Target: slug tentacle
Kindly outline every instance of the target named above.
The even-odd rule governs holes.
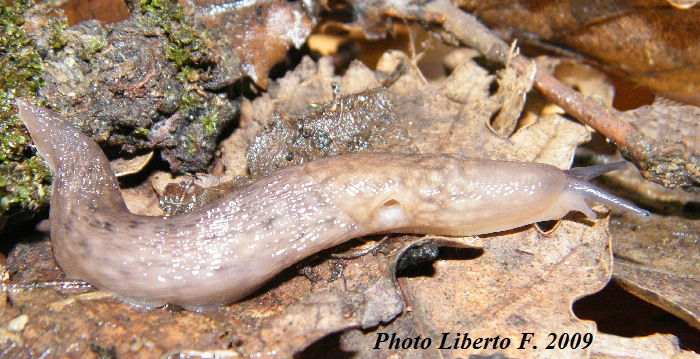
[[[649,214],[586,183],[588,178],[620,167],[616,165],[566,171],[544,164],[478,160],[452,154],[411,155],[384,153],[351,154],[322,159],[278,171],[222,198],[184,214],[169,217],[136,215],[127,210],[115,177],[104,154],[94,142],[57,113],[17,100],[20,117],[27,127],[39,152],[55,173],[50,214],[52,247],[58,264],[71,277],[85,280],[99,289],[110,292],[130,303],[150,307],[172,303],[191,310],[211,309],[240,299],[251,293],[277,274],[305,257],[353,238],[370,234],[391,232],[472,235],[502,231],[544,220],[559,219],[572,209],[594,216],[584,200],[593,200],[640,214]]]
[[[590,183],[576,180],[571,182],[569,185],[569,190],[575,192],[584,199],[590,200],[596,202],[624,211],[631,213],[640,217],[643,219],[648,220],[650,216],[650,212],[646,210],[639,208],[632,204],[608,193]]]
[[[569,169],[564,171],[566,173],[570,176],[574,177],[583,181],[587,181],[600,176],[606,173],[613,171],[625,169],[627,167],[627,163],[622,161],[607,164],[584,167],[578,167]]]

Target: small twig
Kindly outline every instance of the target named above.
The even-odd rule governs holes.
[[[383,238],[378,241],[366,241],[366,243],[363,247],[358,250],[348,253],[334,253],[330,255],[330,258],[337,259],[344,259],[346,260],[359,258],[368,254],[373,253],[381,252],[383,251],[387,241],[390,237],[386,234]]]

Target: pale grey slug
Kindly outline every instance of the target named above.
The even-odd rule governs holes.
[[[171,302],[190,310],[210,309],[236,301],[251,293],[284,269],[310,255],[353,238],[375,233],[400,232],[451,235],[473,235],[501,231],[545,220],[559,219],[572,210],[595,216],[584,200],[592,200],[647,216],[647,212],[604,192],[587,182],[589,178],[620,168],[619,164],[597,166],[564,171],[546,164],[476,160],[453,154],[410,155],[383,153],[351,154],[322,159],[278,171],[216,201],[184,214],[167,217],[135,215],[127,209],[107,158],[96,143],[56,113],[18,100],[19,116],[29,130],[37,150],[55,174],[50,205],[50,235],[56,261],[69,277],[83,280],[132,304],[154,308]]]

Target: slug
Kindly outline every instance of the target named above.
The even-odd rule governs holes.
[[[351,154],[322,159],[280,170],[218,200],[181,215],[169,216],[144,216],[131,213],[127,208],[107,158],[95,142],[62,117],[52,111],[18,100],[19,116],[29,131],[37,150],[55,174],[50,204],[50,233],[55,260],[69,277],[83,280],[134,305],[152,307],[175,304],[192,311],[208,310],[237,301],[250,294],[287,267],[312,254],[356,237],[386,232],[417,233],[463,236],[503,231],[539,221],[558,219],[572,211],[579,211],[590,217],[596,216],[585,202],[591,200],[647,216],[647,212],[604,192],[586,181],[591,178],[623,166],[619,164],[596,166],[565,171],[546,164],[477,160],[454,154],[409,155],[386,153]]]

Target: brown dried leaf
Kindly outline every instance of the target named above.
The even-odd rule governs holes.
[[[670,272],[651,266],[639,264],[621,259],[615,261],[615,280],[627,291],[675,315],[694,327],[700,329],[700,299],[698,295],[700,291],[700,279],[697,275],[693,275],[681,272]]]
[[[617,113],[621,118],[638,127],[643,134],[658,141],[664,145],[666,153],[676,151],[689,154],[700,151],[700,108],[692,106],[678,104],[662,98],[649,105],[640,107],[634,110]],[[681,215],[685,212],[691,212],[700,202],[700,193],[690,193],[677,188],[666,188],[658,184],[645,180],[636,169],[629,169],[605,175],[606,182],[629,193],[634,193],[639,202],[662,213]],[[682,169],[682,166],[671,165],[657,169],[660,178],[665,178],[669,181],[673,181],[673,172]],[[695,183],[700,183],[700,173],[694,173]],[[700,159],[693,157],[696,165]]]
[[[386,152],[417,153],[417,149],[407,137],[407,132],[402,122],[398,119],[394,108],[387,96],[386,91],[382,86],[357,93],[337,98],[321,106],[310,114],[293,119],[277,114],[274,120],[258,133],[247,151],[248,167],[252,178],[259,178],[282,168],[337,154],[368,151],[373,152]]]
[[[214,89],[230,85],[240,77],[238,71],[248,76],[261,87],[267,88],[268,74],[273,66],[283,61],[290,47],[300,48],[305,42],[317,20],[307,10],[301,2],[278,1],[226,2],[215,0],[183,0],[179,3],[194,12],[195,18],[206,26],[219,49],[219,54],[222,58],[224,73],[217,74],[210,84]]]
[[[137,173],[147,166],[153,157],[154,151],[148,151],[147,153],[134,156],[117,158],[110,161],[111,168],[118,177],[124,176]]]
[[[72,0],[68,1],[63,1],[59,2],[60,6],[65,12],[69,25],[76,24],[83,21],[94,19],[98,20],[103,23],[108,24],[124,20],[129,17],[130,13],[125,1],[119,0],[102,0],[98,1],[92,0]]]
[[[614,251],[616,256],[614,274],[616,281],[629,292],[674,314],[696,328],[700,329],[700,264],[700,246],[700,223],[696,220],[690,220],[671,216],[665,217],[654,215],[650,223],[641,223],[638,219],[625,216],[623,220],[615,217],[611,222],[611,233],[614,239]]]
[[[529,67],[526,75],[519,75],[517,71],[511,67],[507,67],[500,72],[498,82],[499,88],[494,96],[501,101],[503,105],[493,120],[488,123],[491,129],[502,138],[507,138],[514,132],[524,107],[527,93],[531,90],[534,82],[534,76],[537,70],[534,61]]]
[[[645,135],[660,141],[674,142],[678,142],[685,146],[687,150],[700,150],[700,108],[696,106],[685,105],[676,103],[660,98],[650,105],[646,105],[630,111],[622,112],[618,113],[621,118],[635,124],[640,130]]]
[[[359,62],[352,63],[344,76],[335,76],[331,58],[325,57],[315,63],[309,58],[304,58],[298,67],[270,86],[269,91],[253,101],[245,100],[241,106],[241,127],[230,137],[222,142],[222,160],[226,169],[226,177],[231,179],[238,175],[248,175],[248,161],[259,161],[245,157],[257,134],[264,133],[263,128],[274,121],[278,114],[285,115],[278,127],[280,134],[268,134],[269,142],[287,148],[291,143],[281,143],[280,139],[290,139],[300,128],[296,118],[312,113],[311,106],[328,102],[333,99],[333,84],[337,84],[343,94],[355,94],[380,85],[373,72]],[[353,116],[345,117],[344,125],[336,129],[334,118],[325,117],[321,112],[299,121],[306,125],[317,128],[332,128],[329,132],[334,140],[340,140],[344,137],[352,137],[363,132],[371,138],[374,132],[375,138],[371,143],[381,149],[404,148],[408,151],[415,151],[411,148],[410,138],[400,137],[405,131],[403,123],[397,125],[393,108],[385,111],[390,117],[390,128],[382,128],[358,130]],[[317,158],[320,153],[312,147],[299,152],[302,157]],[[274,155],[275,150],[284,157],[286,153],[280,148],[261,148],[259,152],[268,151]],[[371,115],[372,122],[381,120],[377,116]],[[267,161],[261,160],[261,167]],[[363,120],[356,120],[361,125]],[[339,153],[337,148],[334,153]]]
[[[609,79],[607,75],[587,65],[582,64],[578,62],[545,58],[547,61],[556,61],[556,66],[554,74],[559,80],[577,90],[585,96],[594,98],[605,104],[606,107],[612,108],[613,101],[615,96],[615,88]]]
[[[47,234],[38,234],[29,239],[34,241],[27,243],[20,243],[15,246],[9,254],[7,260],[7,267],[11,280],[17,282],[31,283],[37,281],[47,281],[64,279],[65,276],[56,263],[53,256],[49,239]]]
[[[135,187],[122,189],[122,194],[127,206],[131,212],[142,215],[159,216],[164,214],[163,210],[158,205],[159,200],[151,185],[146,181]]]

